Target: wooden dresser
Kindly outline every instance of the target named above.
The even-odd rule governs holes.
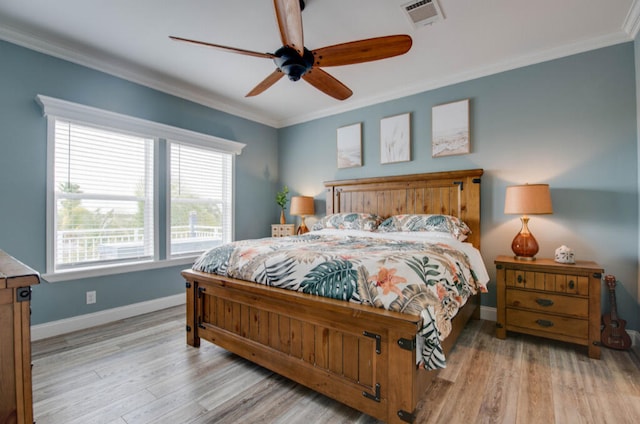
[[[592,358],[600,359],[601,289],[601,277],[603,270],[598,264],[588,261],[578,261],[574,264],[561,264],[549,259],[537,259],[533,261],[521,261],[508,256],[499,256],[495,261],[497,272],[497,324],[496,337],[504,339],[509,330],[588,346],[588,355]]]
[[[30,310],[31,286],[39,284],[40,280],[38,273],[0,250],[0,424],[8,423],[29,424],[33,423],[33,407],[31,369]]]

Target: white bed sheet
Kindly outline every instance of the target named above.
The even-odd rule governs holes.
[[[430,243],[445,243],[463,252],[468,256],[480,284],[485,287],[489,281],[489,276],[483,259],[479,250],[470,243],[457,240],[455,237],[446,233],[438,232],[383,232],[356,230],[334,229],[323,229],[314,231],[313,233],[334,235],[348,237],[370,237],[384,239],[421,242]]]

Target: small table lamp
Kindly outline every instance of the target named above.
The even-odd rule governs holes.
[[[549,214],[553,213],[550,192],[548,184],[528,184],[524,185],[512,186],[507,187],[506,192],[504,214],[517,214],[521,215],[522,227],[520,232],[513,238],[512,247],[516,259],[523,260],[535,260],[535,256],[539,249],[538,243],[528,228],[529,215],[536,214]]]
[[[303,234],[309,232],[308,228],[306,227],[305,220],[305,216],[314,215],[314,198],[309,196],[293,196],[291,199],[291,205],[290,214],[296,216],[301,216],[302,218],[301,224],[297,230],[297,234]]]

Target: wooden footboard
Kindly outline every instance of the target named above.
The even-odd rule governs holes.
[[[420,317],[294,292],[290,292],[185,269],[182,274],[187,282],[187,343],[198,347],[202,338],[260,365],[376,418],[389,422],[411,422],[421,396],[435,374],[416,367],[415,335],[420,325]]]

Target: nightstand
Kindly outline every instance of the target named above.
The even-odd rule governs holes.
[[[295,224],[271,224],[272,233],[272,237],[282,237],[291,236],[295,235]]]
[[[601,289],[601,276],[604,271],[597,263],[588,261],[578,261],[574,264],[560,264],[551,259],[537,259],[533,261],[521,261],[509,256],[500,256],[495,260],[497,287],[497,321],[496,337],[505,339],[508,330],[587,346],[589,358],[600,359]]]

